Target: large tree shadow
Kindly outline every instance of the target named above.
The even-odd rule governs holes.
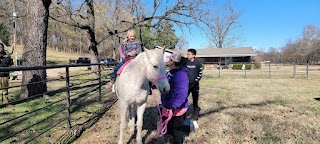
[[[95,83],[93,84],[82,85],[72,86],[70,87],[70,91],[78,90],[80,89],[93,87],[98,85],[100,84]],[[48,92],[49,97],[50,96],[53,96],[59,93],[65,92],[66,90],[65,86],[64,88],[63,86],[62,88]],[[103,81],[102,80],[101,85],[105,85],[107,82],[108,81]]]
[[[153,131],[157,131],[157,124],[159,120],[159,113],[157,107],[147,107],[144,114],[144,120],[143,129],[147,130],[147,132],[143,138],[143,142],[145,143],[146,139],[150,136]],[[153,138],[149,141],[155,142],[158,140],[154,138]]]
[[[205,112],[200,112],[199,116],[200,118],[203,117],[216,113],[220,112],[227,109],[234,108],[242,108],[257,107],[266,105],[274,103],[276,101],[267,100],[267,101],[255,103],[244,104],[240,104],[235,106],[224,107],[220,107],[209,110]]]
[[[152,132],[157,130],[157,124],[159,119],[159,115],[158,110],[156,107],[146,107],[143,117],[143,125],[142,130],[147,130],[146,134],[142,137],[142,142],[145,143],[146,139],[150,136]],[[136,127],[135,130],[134,134],[130,137],[128,142],[127,143],[127,144],[134,143],[136,138],[137,131]],[[151,144],[152,143],[156,144],[157,143],[159,139],[157,138],[153,138],[152,137],[151,142],[147,142]]]
[[[147,132],[144,136],[143,139],[143,143],[146,143],[146,139],[150,136],[153,131],[157,131],[157,124],[159,117],[158,109],[155,107],[147,107],[145,111],[144,116],[143,130],[147,130]],[[274,103],[276,101],[272,101],[266,100],[268,101],[259,102],[255,103],[241,104],[233,106],[226,107],[222,107],[214,108],[208,110],[204,112],[200,111],[199,118],[200,119],[204,117],[206,117],[212,114],[221,112],[221,111],[232,108],[252,108],[266,105]],[[160,142],[160,143],[166,139],[165,137],[160,138],[156,137],[152,137],[154,138],[150,138],[147,144],[156,144]],[[193,113],[193,108],[192,103],[189,107],[189,108],[186,115],[188,119],[193,118],[189,115],[192,113]],[[130,138],[130,139],[128,143],[130,143],[135,140],[134,137],[136,133]]]
[[[88,129],[95,124],[102,118],[105,113],[109,111],[112,106],[114,105],[117,100],[118,99],[111,98],[110,99],[102,101],[102,102],[104,106],[93,113],[85,122],[81,123],[75,125],[62,136],[61,136],[57,142],[58,143],[71,143],[73,142],[82,135],[83,132]],[[92,103],[92,100],[91,100],[84,102],[87,104]]]

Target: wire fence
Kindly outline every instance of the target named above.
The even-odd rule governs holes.
[[[320,79],[320,66],[319,64],[297,63],[283,63],[279,64],[273,63],[267,62],[269,63],[231,63],[227,65],[222,65],[219,63],[204,63],[204,68],[205,74],[211,76],[211,77],[224,78],[259,78],[297,78],[316,79]],[[236,65],[241,65],[246,66],[251,65],[251,68],[249,69],[243,67],[240,69],[233,69],[235,64]],[[253,68],[256,66],[258,68]]]
[[[54,129],[61,133],[84,121],[87,121],[88,115],[95,109],[104,105],[103,100],[112,98],[111,92],[107,91],[102,92],[102,85],[106,84],[109,80],[105,78],[110,72],[111,69],[102,69],[101,64],[84,64],[80,65],[61,65],[47,66],[25,67],[15,67],[1,68],[0,72],[5,72],[30,71],[43,69],[47,71],[52,70],[57,77],[53,78],[48,78],[44,81],[40,81],[29,83],[24,85],[19,82],[14,82],[10,80],[10,86],[5,88],[1,88],[1,92],[6,89],[9,91],[8,99],[8,103],[0,103],[0,143],[30,143],[28,142],[42,143],[39,137],[50,139],[52,139],[51,134],[45,134]],[[25,86],[39,84],[43,84],[44,82],[47,86],[47,91],[42,93],[30,96],[26,98],[20,98],[20,87]],[[98,72],[86,72],[87,66],[95,66],[99,67]],[[59,74],[56,74],[55,69],[60,69]],[[88,114],[82,114],[84,110]],[[61,69],[64,69],[62,74]],[[61,129],[57,128],[58,125]]]

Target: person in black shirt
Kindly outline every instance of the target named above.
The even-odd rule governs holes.
[[[201,80],[202,76],[202,63],[195,58],[196,54],[196,50],[194,49],[188,49],[187,56],[188,60],[187,65],[188,69],[189,87],[189,89],[188,94],[192,93],[193,103],[193,110],[194,108],[193,114],[193,118],[194,120],[198,120],[200,109],[199,104],[198,106],[199,94],[199,81]]]
[[[9,72],[0,72],[0,81],[2,100],[2,104],[4,104],[8,103],[8,94],[9,78]],[[9,67],[11,64],[11,58],[9,54],[5,51],[5,45],[0,40],[0,68],[3,67]]]

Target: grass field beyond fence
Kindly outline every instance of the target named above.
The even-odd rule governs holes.
[[[303,78],[316,79],[320,79],[320,65],[315,65],[299,64],[293,65],[295,64],[270,64],[272,65],[262,63],[260,69],[252,68],[247,67],[246,66],[247,70],[243,70],[242,68],[242,64],[231,64],[229,68],[227,69],[217,69],[217,65],[213,64],[204,64],[206,65],[204,69],[205,70],[207,75],[214,77],[221,77],[228,78],[226,77],[239,78],[243,77],[250,78],[254,78],[258,79],[263,78],[270,78],[274,79],[283,78]],[[237,68],[233,69],[233,67],[234,66]]]

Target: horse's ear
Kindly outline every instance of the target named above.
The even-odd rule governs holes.
[[[163,49],[163,53],[162,51],[163,55],[165,53],[165,49],[166,49],[164,44]]]
[[[143,50],[144,48],[144,52],[146,52],[147,56],[149,51],[148,49],[144,47]]]

